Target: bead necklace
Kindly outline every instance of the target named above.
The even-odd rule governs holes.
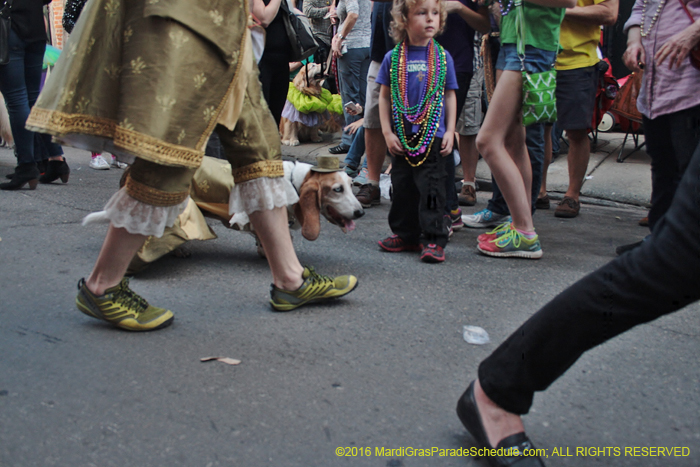
[[[502,16],[506,16],[511,10],[514,4],[514,0],[510,0],[508,4],[506,6],[504,10],[503,6],[503,2],[499,3],[499,7],[501,15]]]
[[[408,45],[406,40],[396,45],[392,53],[390,74],[391,81],[392,113],[394,126],[397,136],[405,150],[409,164],[415,167],[421,165],[427,157],[438,129],[442,112],[444,88],[447,68],[446,63],[446,55],[443,47],[431,38],[426,48],[427,73],[425,77],[419,101],[413,106],[409,105],[408,94]],[[419,125],[419,131],[408,139],[405,127],[405,120],[412,124]]]
[[[659,4],[656,10],[646,31],[644,31],[645,17],[646,14],[647,0],[644,0],[642,6],[642,15],[641,19],[640,32],[642,37],[646,37],[651,31],[660,14],[660,13],[663,8],[665,4],[666,0],[660,0]]]

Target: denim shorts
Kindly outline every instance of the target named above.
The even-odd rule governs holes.
[[[591,128],[595,104],[598,80],[598,71],[596,66],[557,71],[556,93],[558,117],[557,123],[563,130],[579,130]]]
[[[525,49],[525,70],[529,73],[537,73],[551,70],[556,60],[556,51],[549,51],[537,48],[527,45]],[[517,52],[516,44],[503,44],[500,49],[496,65],[496,70],[521,71],[521,62]]]

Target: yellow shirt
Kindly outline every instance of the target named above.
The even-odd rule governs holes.
[[[562,51],[558,54],[556,66],[556,70],[567,70],[587,67],[595,65],[599,60],[597,53],[597,47],[599,43],[601,30],[599,25],[583,23],[571,20],[565,18],[561,25],[560,40],[560,44]],[[577,6],[588,6],[601,3],[606,0],[577,0]]]

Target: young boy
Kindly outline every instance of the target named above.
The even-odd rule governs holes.
[[[456,115],[456,102],[455,91],[458,87],[451,56],[432,38],[444,29],[446,15],[441,0],[394,0],[392,34],[398,45],[385,56],[376,80],[381,86],[379,108],[382,131],[393,160],[392,171],[393,201],[389,216],[389,224],[394,235],[378,242],[381,248],[389,252],[421,251],[421,260],[430,263],[443,262],[445,257],[444,249],[448,239],[448,228],[444,220],[446,161],[453,163],[452,158],[444,158],[452,153]]]

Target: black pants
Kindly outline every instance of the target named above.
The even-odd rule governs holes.
[[[700,298],[700,241],[700,145],[698,145],[669,209],[654,228],[651,238],[635,249],[621,256],[569,287],[529,319],[479,365],[479,379],[486,394],[497,404],[509,412],[523,415],[529,411],[535,391],[543,391],[569,368],[584,352],[639,324],[645,323],[678,310]]]
[[[433,243],[444,248],[447,244],[448,234],[444,216],[444,211],[446,196],[446,160],[453,164],[452,156],[443,157],[439,154],[442,138],[435,138],[428,156],[423,164],[413,168],[403,156],[393,158],[391,177],[393,189],[393,199],[389,215],[389,224],[392,232],[407,242],[413,244],[421,243],[425,245]]]
[[[652,206],[649,213],[649,225],[652,232],[661,217],[665,214],[672,202],[675,192],[693,154],[695,148],[700,140],[700,105],[692,108],[661,116],[652,120],[643,118],[645,138],[647,145],[647,151],[651,158],[652,178],[652,193],[651,202]]]
[[[281,121],[281,117],[289,88],[289,60],[287,55],[283,53],[274,53],[266,50],[261,58],[258,66],[260,71],[259,78],[262,85],[262,91],[269,108],[278,126]]]

